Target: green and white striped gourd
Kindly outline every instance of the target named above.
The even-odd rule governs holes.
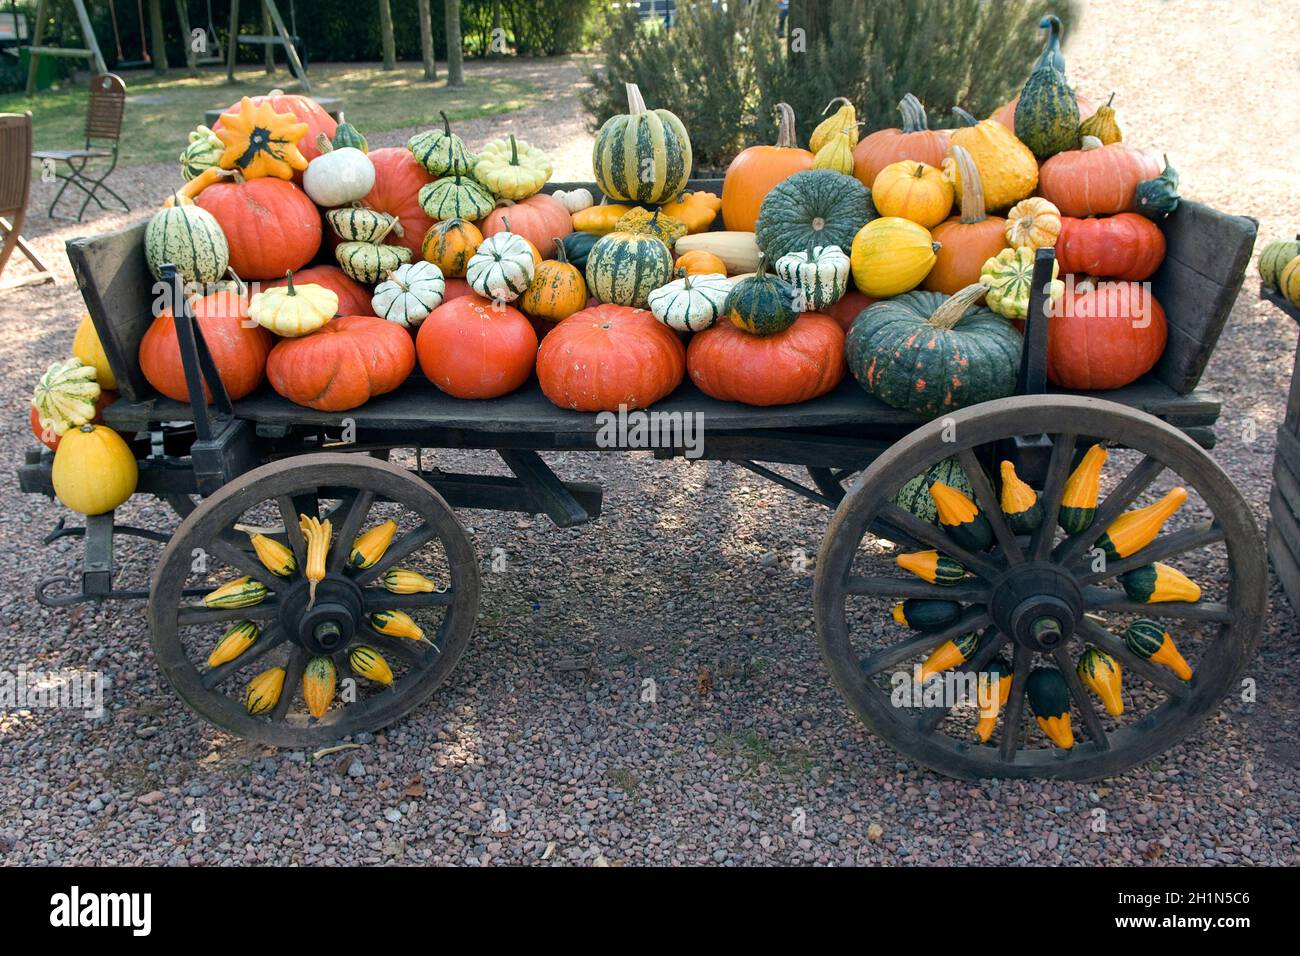
[[[229,264],[229,249],[226,238],[216,218],[200,207],[191,203],[179,203],[158,211],[148,223],[145,234],[145,249],[147,262],[154,278],[161,278],[161,265],[173,262],[187,283],[212,284],[226,274]]]
[[[219,160],[225,149],[225,145],[207,125],[201,125],[190,132],[188,142],[179,159],[183,178],[188,182],[207,169],[218,165]]]
[[[331,227],[338,237],[343,240],[376,243],[382,242],[390,233],[399,237],[404,234],[398,217],[361,206],[346,206],[331,210],[326,215]]]
[[[531,245],[520,236],[508,231],[501,231],[485,239],[467,264],[466,281],[482,297],[493,300],[514,301],[527,289],[535,274],[536,265]]]
[[[96,368],[86,364],[79,358],[73,357],[50,365],[38,381],[31,402],[36,411],[42,430],[61,436],[71,429],[92,421],[96,413],[96,403],[101,394]]]
[[[351,241],[341,243],[335,250],[336,259],[345,274],[361,283],[373,285],[402,265],[410,262],[412,257],[411,250],[403,246],[384,245],[366,242]]]
[[[587,258],[586,277],[588,291],[599,302],[644,309],[648,307],[650,292],[670,282],[673,271],[672,254],[662,240],[652,235],[620,232],[611,232],[599,239],[593,246]]]
[[[699,331],[710,327],[723,315],[726,299],[731,287],[731,280],[720,274],[684,275],[649,293],[648,304],[651,312],[660,322],[674,329],[684,331]]]
[[[797,305],[799,311],[804,312],[820,311],[836,303],[845,294],[850,268],[850,259],[838,245],[815,246],[810,250],[792,252],[779,258],[776,262],[776,272],[779,277],[794,286],[799,294]]]
[[[424,261],[417,261],[400,266],[391,273],[386,280],[377,285],[371,300],[372,309],[377,316],[409,328],[418,326],[442,301],[445,289],[445,282],[441,269],[435,264]]]
[[[1258,259],[1258,270],[1264,285],[1271,290],[1278,290],[1281,272],[1288,263],[1300,255],[1300,234],[1293,240],[1277,240],[1269,243],[1265,246]]]
[[[476,180],[465,176],[453,175],[420,187],[417,199],[425,213],[435,220],[445,220],[455,218],[476,222],[484,217],[495,208],[495,200],[489,191]]]
[[[957,489],[969,497],[973,497],[974,493],[967,476],[958,459],[954,456],[942,460],[904,484],[894,498],[894,502],[906,511],[932,524],[938,524],[938,510],[929,491],[929,486],[936,481]]]
[[[592,160],[596,181],[603,193],[611,199],[650,205],[658,205],[672,201],[685,189],[692,170],[693,156],[689,135],[680,119],[670,111],[662,109],[648,110],[636,84],[626,84],[629,108],[628,113],[611,116],[598,131],[593,148]]]
[[[469,151],[460,137],[451,132],[449,121],[445,112],[440,110],[443,126],[441,131],[434,129],[415,134],[407,142],[407,148],[427,171],[435,177],[454,176],[469,176],[478,158]]]

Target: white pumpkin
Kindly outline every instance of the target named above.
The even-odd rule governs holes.
[[[850,259],[839,246],[833,244],[826,246],[817,246],[810,251],[795,251],[780,257],[776,263],[776,272],[781,279],[793,285],[800,294],[796,304],[801,312],[814,312],[828,307],[839,301],[846,292],[848,276],[850,271]]]
[[[572,190],[556,190],[551,194],[553,198],[561,202],[570,214],[592,207],[595,203],[593,194],[585,187]]]
[[[373,188],[376,173],[373,163],[367,154],[353,147],[333,148],[322,133],[316,138],[320,154],[310,162],[303,176],[303,189],[317,205],[328,208],[340,206],[362,199]]]
[[[481,297],[508,302],[515,300],[527,289],[535,274],[535,262],[530,244],[519,235],[503,230],[485,239],[467,264],[466,281]]]
[[[376,286],[371,302],[372,308],[375,315],[409,328],[417,326],[442,302],[445,288],[443,273],[437,265],[426,261],[419,261],[400,266],[389,274],[388,278]]]
[[[649,308],[657,320],[674,329],[685,331],[700,331],[713,325],[724,313],[725,302],[733,284],[732,280],[721,274],[710,273],[684,276],[648,293]]]

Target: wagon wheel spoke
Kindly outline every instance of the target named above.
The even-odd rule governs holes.
[[[965,449],[959,453],[958,457],[974,492],[976,503],[991,525],[995,537],[1009,565],[1023,564],[1024,555],[1015,535],[1007,524],[998,498],[983,467],[979,461],[973,449]]]
[[[252,646],[232,660],[205,671],[202,676],[203,687],[210,690],[218,686],[233,675],[264,656],[287,640],[287,636],[279,626],[273,624],[264,629]]]
[[[339,526],[328,557],[327,572],[338,572],[344,567],[350,554],[353,542],[357,536],[374,502],[374,492],[368,489],[360,489],[353,497],[347,511],[347,515]]]
[[[1230,623],[1233,619],[1232,611],[1225,605],[1217,602],[1168,602],[1146,603],[1129,599],[1125,593],[1093,586],[1085,589],[1086,608],[1095,611],[1127,612],[1140,614],[1145,617],[1158,618],[1164,617],[1205,622]]]
[[[1044,483],[1041,498],[1044,513],[1042,522],[1031,536],[1029,555],[1032,560],[1043,560],[1047,558],[1051,550],[1065,486],[1072,463],[1077,436],[1071,433],[1058,435],[1054,442]]]
[[[366,585],[380,577],[392,568],[438,536],[436,531],[425,522],[418,527],[398,537],[389,547],[382,557],[371,567],[358,571],[352,579],[359,585]]]
[[[1101,750],[1108,750],[1110,745],[1099,716],[1079,677],[1066,649],[1058,646],[1053,655],[1057,666],[1065,680],[1068,691],[1082,718],[1086,732],[1097,748]]]
[[[367,612],[386,610],[434,607],[451,605],[454,600],[453,590],[449,588],[432,592],[419,592],[411,594],[400,594],[391,592],[383,588],[365,588],[363,592],[364,605]]]
[[[288,495],[280,495],[276,499],[289,544],[294,554],[298,567],[303,569],[306,565],[306,546],[299,523],[298,500]],[[314,500],[310,512],[315,512]]]
[[[1098,540],[1116,518],[1149,487],[1152,482],[1165,470],[1165,464],[1148,454],[1129,472],[1098,507],[1093,521],[1088,528],[1066,539],[1055,550],[1054,557],[1058,562],[1067,565],[1071,564]]]
[[[888,647],[862,658],[859,665],[862,675],[872,677],[911,658],[930,651],[947,641],[991,624],[988,614],[983,612],[967,612],[958,622],[941,631],[914,634]]]
[[[1002,735],[999,742],[999,759],[1004,763],[1014,762],[1018,746],[1026,699],[1028,675],[1032,665],[1033,654],[1027,647],[1018,644],[1014,652],[1012,683],[1007,702],[1002,718]]]
[[[1225,540],[1225,532],[1219,524],[1211,519],[1195,525],[1157,538],[1138,552],[1117,561],[1108,561],[1103,571],[1092,572],[1086,557],[1076,568],[1082,584],[1095,584],[1134,569],[1206,547]]]
[[[1124,641],[1117,637],[1106,628],[1090,618],[1086,617],[1079,624],[1087,640],[1121,662],[1121,666],[1178,700],[1188,698],[1190,691],[1189,685],[1163,668],[1153,664],[1133,653]]]
[[[992,560],[969,551],[953,543],[942,529],[923,520],[891,502],[881,509],[878,517],[887,526],[897,528],[905,534],[947,555],[961,564],[969,571],[986,580],[991,580],[999,575],[1001,570]]]
[[[273,573],[262,564],[255,554],[244,551],[222,538],[213,538],[207,547],[218,559],[237,570],[244,575],[250,577],[266,586],[270,590],[275,591],[283,585],[283,579]]]
[[[997,631],[985,635],[982,644],[977,650],[968,665],[963,666],[963,670],[973,672],[978,682],[978,676],[992,661],[1007,640],[1006,636]],[[928,735],[934,732],[951,711],[951,703],[943,706],[929,709],[918,719],[918,729],[923,734]]]
[[[271,720],[277,722],[282,721],[287,713],[294,697],[298,693],[304,670],[310,657],[306,650],[295,646],[292,650],[286,668],[285,682],[281,694],[269,715]]]
[[[429,653],[437,653],[437,646],[426,643],[379,633],[372,628],[366,627],[360,639],[383,653],[398,658],[410,666],[417,667],[421,665]]]
[[[950,587],[931,584],[924,581],[889,577],[874,577],[852,576],[846,581],[845,590],[847,594],[858,596],[892,597],[902,599],[914,598],[953,601],[964,604],[977,603],[987,603],[989,592],[983,588],[959,585]]]
[[[279,612],[279,604],[275,597],[270,597],[257,604],[240,608],[210,608],[202,606],[187,606],[179,608],[177,623],[184,626],[191,625],[204,625],[244,619],[259,621],[274,618]]]

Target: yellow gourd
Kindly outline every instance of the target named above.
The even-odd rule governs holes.
[[[72,347],[72,355],[87,365],[93,366],[96,371],[96,380],[102,389],[113,390],[117,389],[117,382],[90,315],[85,313],[75,332]]]
[[[383,580],[384,587],[391,592],[399,594],[430,593],[438,591],[438,587],[430,580],[417,572],[403,569],[392,569],[385,573]]]
[[[1010,529],[1017,535],[1031,534],[1041,524],[1043,516],[1037,493],[1026,483],[1017,476],[1013,462],[1003,460],[1000,467],[1002,486],[1000,501],[1000,507]]]
[[[929,487],[929,493],[936,506],[940,525],[954,542],[964,548],[976,551],[984,550],[991,546],[993,538],[991,526],[972,500],[958,489],[939,481],[933,481]]]
[[[1059,524],[1068,533],[1073,535],[1082,532],[1092,524],[1099,495],[1100,475],[1109,454],[1101,444],[1093,444],[1068,479],[1063,493],[1059,515]]]
[[[391,684],[394,678],[390,667],[379,652],[368,646],[361,645],[352,649],[349,655],[349,665],[358,675],[385,685]]]
[[[855,287],[864,294],[877,298],[891,297],[908,291],[920,284],[933,266],[939,245],[933,241],[927,229],[904,218],[887,216],[870,221],[855,235],[851,248],[850,261]]]
[[[947,218],[952,210],[954,195],[953,187],[940,170],[921,162],[904,160],[887,165],[878,173],[871,187],[872,201],[882,216],[894,216],[910,220],[928,229],[932,229]]]
[[[244,608],[260,603],[270,591],[264,584],[247,576],[243,576],[226,583],[204,596],[203,603],[208,608],[221,609]]]
[[[117,433],[106,426],[85,424],[64,433],[55,454],[51,474],[53,489],[58,499],[65,507],[84,515],[96,515],[110,512],[123,503],[134,493],[138,479],[138,466],[131,449]]]
[[[355,539],[350,554],[350,562],[353,567],[364,569],[372,566],[379,561],[390,545],[397,530],[395,521],[389,520],[364,532]]]
[[[245,705],[248,713],[255,716],[271,710],[279,700],[286,676],[284,667],[272,667],[260,673],[248,683],[245,696]]]
[[[1188,494],[1184,487],[1175,487],[1159,500],[1148,506],[1130,511],[1122,515],[1113,522],[1097,543],[1111,559],[1128,557],[1150,544],[1160,532],[1164,524],[1187,500]]]
[[[1056,246],[1062,227],[1062,218],[1058,207],[1049,200],[1039,197],[1030,197],[1017,203],[1008,211],[1004,229],[1008,244],[1014,248],[1026,247],[1034,249]]]
[[[655,236],[660,239],[671,249],[676,241],[688,233],[688,229],[684,222],[658,209],[652,212],[643,208],[637,207],[620,217],[613,231]]]
[[[987,671],[981,673],[978,678],[977,691],[981,707],[980,716],[975,729],[975,735],[980,742],[985,743],[989,740],[996,725],[998,714],[1006,704],[1012,686],[1012,673],[1010,667],[1001,659],[994,662]]]
[[[423,631],[409,615],[399,610],[384,610],[370,614],[370,622],[374,629],[382,634],[414,640],[421,640],[423,636]]]
[[[1119,716],[1123,714],[1124,707],[1122,697],[1122,671],[1118,662],[1108,654],[1090,645],[1077,662],[1076,671],[1081,681],[1101,699],[1106,710],[1111,716]]]
[[[637,207],[630,205],[603,202],[574,213],[571,217],[574,230],[601,235],[614,231],[617,223],[622,216]]]
[[[250,540],[256,554],[263,565],[274,574],[284,577],[293,573],[296,568],[296,560],[291,549],[279,541],[259,533],[250,535]]]
[[[858,143],[859,135],[859,126],[853,104],[846,97],[838,97],[829,102],[822,112],[823,119],[814,130],[809,141],[809,151],[817,154],[829,143],[836,141],[842,135],[846,141],[849,150]],[[836,112],[827,117],[826,115],[836,104],[840,104]]]
[[[1128,596],[1133,600],[1145,603],[1184,602],[1198,602],[1201,596],[1201,588],[1179,570],[1159,561],[1119,575],[1119,580]]]
[[[851,175],[854,167],[854,160],[852,150],[852,144],[846,132],[841,132],[832,136],[814,155],[813,169],[827,169],[847,175]]]
[[[216,667],[236,658],[255,642],[260,633],[260,629],[256,623],[246,620],[237,622],[226,632],[210,654],[207,661],[209,667]]]
[[[289,180],[296,171],[306,171],[308,162],[299,149],[298,143],[309,131],[308,124],[299,122],[292,113],[278,113],[267,99],[256,105],[245,95],[237,107],[221,116],[221,129],[213,131],[226,147],[217,164],[224,169],[239,169],[246,179],[272,177]]]
[[[1124,635],[1125,642],[1129,649],[1140,657],[1162,665],[1172,670],[1176,676],[1185,681],[1191,680],[1194,672],[1177,648],[1173,640],[1160,624],[1149,619],[1139,619],[1129,626]]]
[[[333,319],[338,311],[339,300],[336,292],[324,286],[315,284],[294,285],[292,271],[286,271],[286,285],[256,293],[248,305],[249,316],[253,321],[277,335],[290,338],[303,336],[315,331]]]
[[[979,174],[988,211],[993,212],[1007,208],[1032,194],[1038,183],[1038,163],[1032,152],[1005,126],[993,119],[978,121],[964,110],[954,107],[954,111],[968,126],[953,130],[950,136],[948,154],[943,163],[944,176],[952,183],[958,201],[962,194],[960,172],[951,151],[951,146],[963,146],[971,155]]]
[[[946,641],[930,653],[915,676],[916,682],[922,683],[934,674],[942,672],[965,663],[974,651],[979,641],[978,634],[972,632],[953,640]]]
[[[324,579],[326,571],[325,562],[332,536],[332,525],[329,519],[322,521],[314,516],[300,515],[299,523],[306,547],[305,575],[309,583],[309,609],[314,606],[315,593],[318,583]]]
[[[302,690],[303,698],[311,715],[318,719],[322,718],[328,710],[332,701],[336,684],[336,670],[331,658],[316,655],[309,660],[304,670],[302,680]]]
[[[1115,94],[1112,93],[1106,103],[1097,109],[1093,115],[1082,121],[1079,130],[1080,136],[1093,136],[1100,140],[1104,146],[1122,141],[1122,132],[1117,122],[1115,110],[1112,105]]]
[[[721,196],[702,190],[683,194],[675,200],[660,207],[665,213],[686,224],[688,233],[693,234],[707,231],[713,223],[721,209]]]

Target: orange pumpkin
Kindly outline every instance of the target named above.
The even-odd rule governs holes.
[[[491,399],[510,393],[525,383],[532,373],[537,353],[537,336],[527,318],[511,306],[490,301],[473,293],[447,301],[432,311],[421,324],[415,343],[421,369],[425,376],[443,392],[462,399]]]
[[[1138,213],[1121,213],[1114,216],[1082,219],[1061,217],[1062,228],[1055,248],[1057,260],[1062,272],[1127,280],[1144,280],[1153,275],[1163,261],[1166,251],[1166,240],[1159,226]]]
[[[833,318],[846,333],[861,312],[879,300],[851,287],[838,301],[825,310],[825,314]]]
[[[298,142],[298,150],[308,162],[321,154],[316,137],[322,134],[332,141],[337,128],[337,123],[324,108],[308,96],[297,94],[288,94],[276,88],[263,96],[250,97],[254,107],[268,101],[276,113],[292,113],[299,122],[307,124],[307,131]],[[294,182],[301,186],[303,171],[295,171]],[[212,128],[215,133],[223,127],[219,118]],[[227,112],[239,108],[237,103],[223,112]]]
[[[689,275],[712,274],[726,275],[727,271],[725,263],[719,256],[701,249],[687,252],[677,258],[675,264],[675,270]]]
[[[573,230],[571,215],[561,202],[550,195],[538,193],[524,200],[517,202],[502,200],[500,205],[480,221],[479,225],[485,238],[507,229],[507,218],[509,223],[508,230],[526,239],[535,246],[544,259],[554,258],[557,241],[569,235]]]
[[[725,174],[722,195],[722,214],[726,230],[750,232],[754,230],[762,202],[771,189],[794,173],[812,168],[814,157],[812,153],[797,146],[794,111],[787,103],[778,103],[780,122],[777,143],[773,146],[753,146],[742,151],[733,159]]]
[[[893,163],[905,160],[923,163],[940,168],[948,147],[949,133],[945,130],[928,130],[925,108],[916,97],[909,93],[899,102],[899,110],[903,117],[903,127],[878,130],[862,138],[853,149],[854,167],[853,175],[869,188],[882,169]]]
[[[1047,376],[1051,383],[1067,389],[1097,390],[1118,388],[1129,384],[1149,371],[1161,357],[1167,340],[1167,325],[1164,310],[1142,282],[1085,280],[1071,284],[1054,307],[1048,326]]]
[[[465,275],[468,262],[484,239],[482,232],[473,223],[457,218],[436,222],[426,233],[422,242],[421,254],[423,259],[438,266],[446,277],[461,277]]]
[[[557,259],[544,261],[537,266],[534,277],[520,300],[521,309],[530,317],[546,319],[556,323],[586,307],[587,289],[582,272],[568,261],[562,246],[556,241]]]
[[[961,203],[961,215],[947,220],[932,229],[933,240],[941,246],[936,253],[934,266],[921,285],[925,289],[950,295],[980,280],[981,268],[985,261],[1007,247],[1005,221],[1002,217],[986,215],[982,186],[976,166],[969,152],[963,146],[953,146],[952,152],[964,185]]]
[[[372,294],[369,289],[350,277],[335,265],[317,265],[293,273],[293,281],[299,285],[313,284],[322,286],[335,292],[339,299],[337,310],[338,315],[365,315],[374,314],[371,302]],[[287,281],[284,277],[261,285],[263,290],[284,286]]]
[[[249,295],[247,288],[240,291],[221,291],[193,301],[191,310],[216,365],[219,376],[231,399],[237,400],[253,392],[261,382],[272,343],[271,334],[248,318]],[[153,321],[141,340],[138,356],[141,370],[148,382],[162,394],[176,401],[189,402],[173,312],[165,308]],[[210,404],[213,397],[205,383],[205,397]]]
[[[1162,166],[1158,157],[1122,142],[1102,146],[1096,138],[1086,137],[1082,149],[1060,152],[1042,164],[1039,173],[1039,194],[1056,205],[1063,215],[1080,218],[1092,215],[1108,215],[1135,209],[1136,187],[1140,182],[1161,176]]]
[[[402,224],[403,236],[391,232],[385,241],[390,244],[407,246],[415,257],[420,257],[422,239],[435,221],[425,213],[418,200],[419,189],[434,179],[405,147],[386,147],[372,150],[367,154],[375,168],[375,183],[370,192],[361,200],[362,204],[378,211],[397,216]]]
[[[952,184],[945,179],[940,169],[922,162],[903,160],[883,168],[871,185],[871,197],[880,215],[906,218],[929,229],[943,222],[952,210],[954,194]]]
[[[445,280],[443,299],[444,304],[452,299],[464,296],[476,294],[473,289],[464,278],[454,277],[450,277]]]
[[[373,315],[339,316],[316,331],[304,336],[280,340],[271,350],[266,367],[267,378],[276,392],[293,402],[321,411],[336,412],[359,407],[371,398],[394,390],[407,379],[415,365],[415,349],[407,329]]]
[[[790,327],[773,335],[757,336],[744,332],[730,323],[719,323],[694,335],[687,350],[687,367],[691,381],[712,398],[760,406],[796,404],[824,395],[838,385],[846,372],[844,349],[845,333],[834,319],[820,313],[808,312],[800,315]]]
[[[544,395],[558,407],[588,412],[618,411],[621,405],[630,409],[645,408],[671,393],[681,382],[685,369],[685,349],[677,334],[656,320],[649,311],[611,304],[602,304],[582,310],[561,322],[545,337],[537,356],[537,374]]]
[[[322,244],[322,225],[318,210],[307,194],[288,180],[265,177],[257,179],[217,182],[204,189],[194,202],[217,219],[229,246],[229,267],[245,280],[265,280],[281,278],[289,271],[297,271],[313,259]]]

